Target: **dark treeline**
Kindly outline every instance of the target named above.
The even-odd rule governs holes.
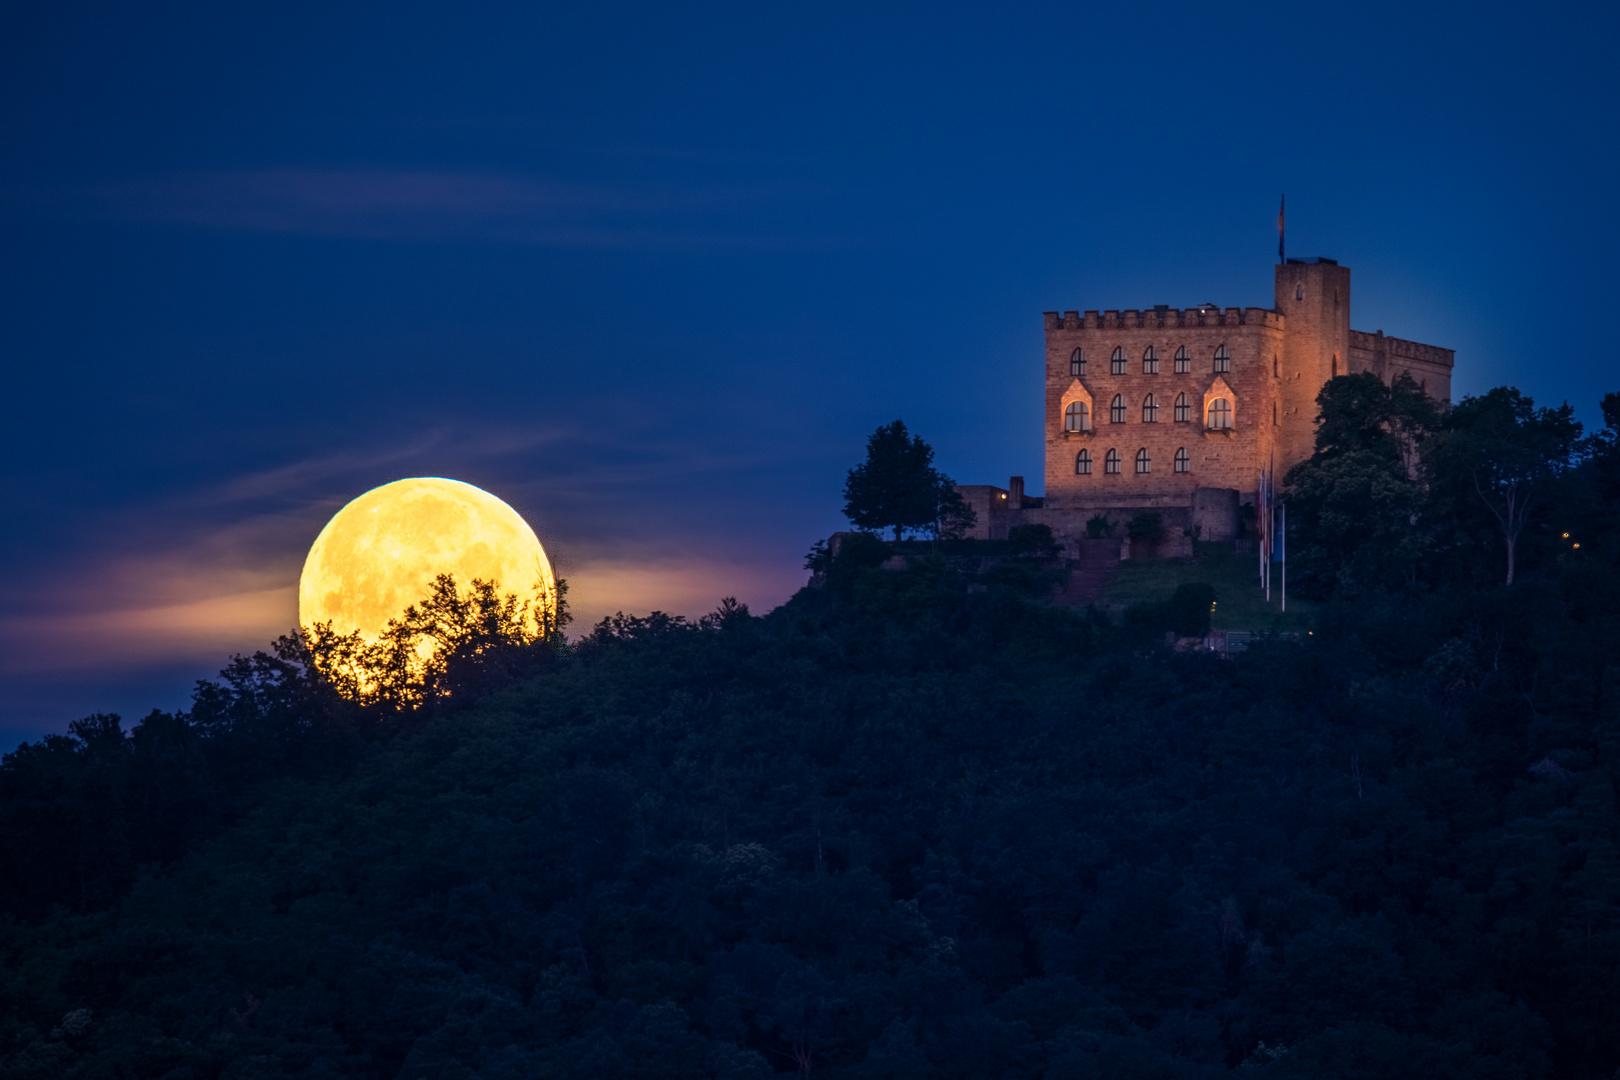
[[[0,786],[0,1077],[765,1077],[1276,1077],[1612,1078],[1620,1064],[1620,652],[1616,398],[1596,439],[1508,392],[1409,420],[1405,403],[1348,380],[1325,395],[1321,452],[1293,478],[1291,559],[1310,562],[1324,614],[1309,638],[1264,640],[1233,660],[1170,651],[1148,622],[1047,607],[1037,574],[968,578],[924,550],[905,571],[880,570],[860,543],[826,567],[824,582],[762,618],[730,603],[703,620],[613,618],[571,648],[552,639],[503,651],[473,643],[416,697],[353,701],[332,689],[303,638],[233,664],[180,715],[154,713],[130,731],[104,716],[6,756]]]

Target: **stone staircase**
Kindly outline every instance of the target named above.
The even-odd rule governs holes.
[[[1070,561],[1069,573],[1062,587],[1051,597],[1054,604],[1065,606],[1084,606],[1095,602],[1104,588],[1120,567],[1121,541],[1116,539],[1075,541],[1079,558]]]

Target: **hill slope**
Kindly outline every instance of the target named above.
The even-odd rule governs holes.
[[[695,627],[660,618],[607,623],[567,658],[459,713],[409,719],[344,758],[282,770],[244,786],[229,821],[147,861],[140,879],[117,896],[17,912],[0,926],[0,1076],[606,1076],[1089,1077],[1304,1076],[1609,1077],[1620,1060],[1615,706],[1591,686],[1590,631],[1554,584],[1392,609],[1325,610],[1313,642],[1261,644],[1235,661],[1163,652],[1152,636],[1023,599],[1016,581],[973,593],[936,565],[900,573],[847,567],[763,620],[732,610]],[[6,799],[27,788],[28,755],[7,761]],[[1533,640],[1512,631],[1533,613],[1552,629]]]

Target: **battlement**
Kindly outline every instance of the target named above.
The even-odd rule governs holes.
[[[1045,330],[1131,330],[1182,327],[1215,326],[1263,326],[1282,328],[1284,316],[1273,309],[1202,306],[1185,309],[1157,306],[1147,309],[1135,309],[1075,312],[1044,312]]]
[[[1454,367],[1455,350],[1448,349],[1384,335],[1381,331],[1372,333],[1350,330],[1351,348],[1375,354],[1380,353],[1391,359],[1405,360],[1448,368]]]

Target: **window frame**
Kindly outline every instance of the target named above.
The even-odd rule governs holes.
[[[1233,411],[1231,403],[1226,397],[1216,397],[1211,400],[1205,414],[1205,426],[1207,430],[1218,431],[1230,431],[1233,427],[1232,421]],[[1223,419],[1224,423],[1217,425],[1211,421],[1218,415]]]
[[[1159,375],[1159,358],[1155,347],[1149,344],[1144,353],[1142,359],[1142,375]]]
[[[1076,347],[1070,355],[1070,371],[1071,377],[1078,378],[1086,376],[1086,359],[1082,347]]]
[[[1179,347],[1174,357],[1173,370],[1175,374],[1190,374],[1190,356],[1188,353],[1187,347],[1184,345]]]
[[[1160,407],[1157,402],[1155,394],[1149,393],[1144,398],[1142,404],[1142,420],[1143,424],[1157,423],[1157,415]]]
[[[1089,408],[1084,400],[1073,400],[1066,405],[1064,411],[1064,431],[1069,432],[1084,432],[1090,430]],[[1077,427],[1072,422],[1077,416],[1080,422]]]
[[[1223,343],[1217,347],[1213,359],[1213,374],[1228,374],[1231,370],[1230,366],[1231,360],[1230,352],[1226,344]]]
[[[1107,452],[1104,459],[1104,475],[1120,475],[1121,469],[1121,458],[1117,448],[1110,448]]]
[[[1185,392],[1180,392],[1173,405],[1173,415],[1175,423],[1190,423],[1190,400]]]
[[[1077,452],[1075,460],[1075,474],[1081,476],[1090,476],[1092,472],[1092,459],[1088,448],[1083,448]]]
[[[1109,406],[1110,416],[1110,424],[1124,424],[1128,422],[1128,406],[1122,393],[1117,393],[1112,399]]]
[[[1190,455],[1185,447],[1179,447],[1176,452],[1173,459],[1173,472],[1176,474],[1190,474]]]
[[[1110,358],[1110,373],[1117,376],[1126,374],[1128,361],[1122,346],[1117,346]]]
[[[1135,475],[1146,475],[1151,474],[1151,455],[1146,447],[1140,447],[1135,457]]]

